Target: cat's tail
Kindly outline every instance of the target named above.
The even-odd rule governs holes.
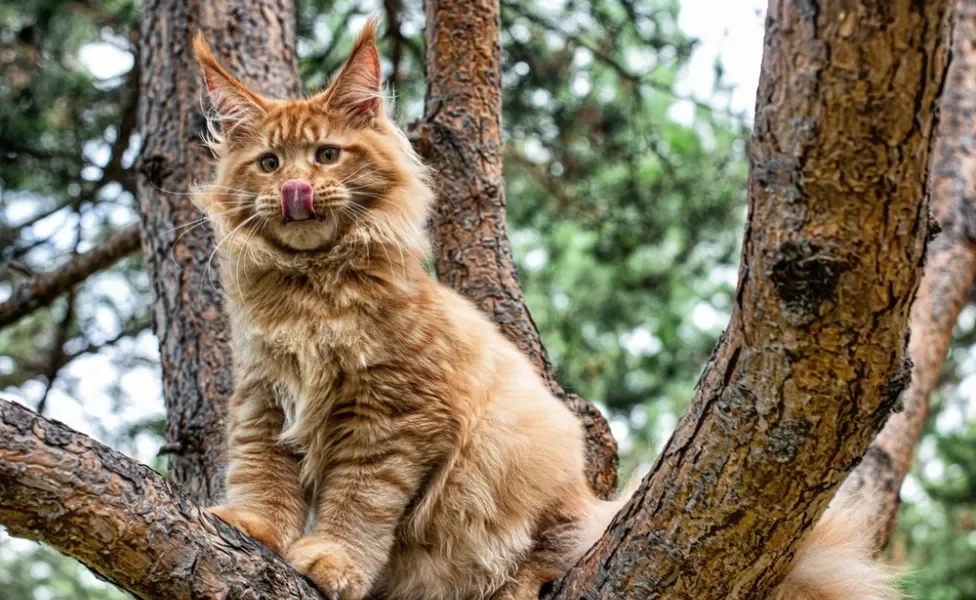
[[[874,503],[855,496],[849,496],[842,490],[834,499],[828,509],[801,544],[788,574],[772,596],[773,600],[894,600],[905,597],[896,585],[896,571],[875,561],[877,530],[875,514],[878,510]]]
[[[897,600],[904,597],[895,582],[896,571],[875,561],[873,557],[876,546],[876,530],[870,525],[876,521],[873,517],[877,509],[871,502],[848,496],[842,491],[803,541],[784,580],[771,596],[772,600]],[[617,499],[610,501],[597,501],[592,504],[589,517],[578,538],[576,558],[581,557],[602,536],[613,519],[639,487],[642,477],[634,476]]]

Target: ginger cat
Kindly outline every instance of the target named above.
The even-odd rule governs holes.
[[[217,63],[201,36],[194,45],[219,123],[211,145],[218,161],[214,183],[195,192],[195,202],[211,218],[219,245],[220,273],[232,325],[236,390],[230,402],[226,501],[211,512],[285,557],[330,597],[344,600],[423,600],[536,599],[543,584],[560,576],[601,535],[625,499],[604,503],[592,493],[584,476],[582,425],[543,383],[530,362],[472,304],[428,276],[422,263],[428,248],[423,224],[433,199],[426,170],[402,132],[384,114],[374,19],[365,26],[340,74],[327,90],[304,100],[271,100],[248,90]],[[781,588],[780,598],[887,598],[884,572],[864,566],[857,581],[846,582],[841,596],[820,595],[809,574]],[[866,547],[847,544],[842,559],[864,565]],[[817,546],[803,550],[822,558]]]

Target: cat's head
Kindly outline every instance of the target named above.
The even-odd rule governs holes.
[[[297,257],[326,253],[341,245],[379,243],[398,246],[401,253],[422,254],[427,247],[423,227],[432,194],[426,184],[426,172],[405,135],[384,113],[379,56],[375,43],[376,19],[369,20],[359,36],[344,67],[326,90],[305,99],[281,100],[265,98],[244,85],[218,64],[201,34],[195,40],[195,53],[201,66],[213,109],[210,145],[218,161],[214,183],[197,188],[194,201],[211,219],[221,247],[288,261]]]

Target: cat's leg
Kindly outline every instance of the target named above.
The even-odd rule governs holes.
[[[580,530],[578,512],[571,509],[572,503],[568,502],[545,516],[547,524],[537,535],[533,549],[521,560],[513,578],[490,596],[491,600],[538,600],[541,590],[562,577],[578,558],[575,551]]]
[[[548,550],[537,549],[530,554],[511,580],[490,596],[491,600],[538,600],[543,587],[563,576],[567,570],[564,564],[565,556]]]
[[[395,530],[407,506],[421,485],[423,470],[417,463],[414,454],[421,444],[409,448],[404,439],[391,439],[360,446],[346,455],[334,457],[316,503],[316,523],[311,534],[299,540],[288,549],[287,558],[297,569],[308,576],[327,596],[341,600],[361,600],[365,598],[389,559],[394,540]]]
[[[293,541],[302,535],[307,515],[307,506],[299,480],[299,460],[293,453],[276,442],[284,422],[284,415],[275,403],[270,386],[261,382],[246,383],[232,395],[229,407],[228,460],[224,504],[208,509],[211,513],[264,544],[276,553],[283,554]]]

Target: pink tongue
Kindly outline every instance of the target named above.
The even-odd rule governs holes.
[[[313,200],[314,193],[310,184],[302,179],[294,179],[285,182],[281,188],[281,208],[285,222],[310,220],[315,214]]]

